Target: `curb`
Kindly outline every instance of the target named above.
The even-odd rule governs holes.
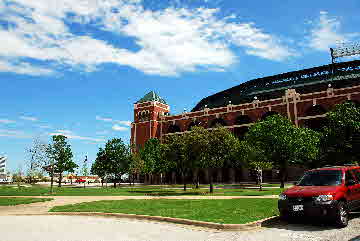
[[[174,223],[178,224],[182,224],[219,230],[236,231],[247,231],[259,228],[259,227],[263,227],[265,223],[274,222],[278,220],[278,216],[275,216],[252,222],[244,224],[222,224],[210,222],[199,221],[186,219],[176,218],[157,216],[141,215],[133,214],[111,213],[91,212],[50,212],[45,215],[58,215],[81,216],[96,216],[105,217],[126,218],[144,220],[157,221]]]

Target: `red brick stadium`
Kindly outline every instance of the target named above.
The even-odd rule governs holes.
[[[302,126],[314,129],[318,129],[323,125],[325,114],[337,104],[350,101],[360,104],[360,59],[348,62],[336,63],[252,80],[202,99],[191,111],[176,115],[170,115],[170,105],[154,92],[150,92],[134,104],[134,120],[131,131],[131,143],[140,148],[150,138],[157,138],[161,140],[167,135],[180,134],[190,130],[191,126],[202,126],[206,128],[212,128],[219,124],[227,128],[240,138],[247,132],[249,127],[255,122],[277,113],[287,117],[297,126]],[[244,167],[242,170],[224,169],[218,170],[215,177],[218,182],[236,182],[249,180],[249,173]],[[277,181],[276,170],[264,174],[265,181]],[[206,183],[208,179],[207,173],[204,169],[200,180]],[[293,179],[297,179],[296,168],[288,175]],[[165,178],[170,181],[177,177],[173,174]]]

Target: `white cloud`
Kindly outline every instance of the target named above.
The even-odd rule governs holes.
[[[38,121],[38,118],[29,116],[20,116],[19,118],[23,120],[31,121],[36,122],[34,121]]]
[[[0,123],[5,124],[9,124],[14,123],[17,121],[6,119],[0,119]]]
[[[0,72],[10,72],[20,74],[24,74],[28,75],[37,76],[50,75],[55,73],[56,72],[50,69],[33,66],[32,67],[29,63],[21,62],[15,63],[11,61],[5,61],[0,59]]]
[[[128,131],[129,129],[129,128],[115,124],[116,125],[113,125],[112,129],[116,131]]]
[[[132,122],[130,121],[115,121],[121,125],[129,126],[130,127]]]
[[[101,121],[115,123],[126,126],[131,126],[132,121],[131,123],[131,121],[127,121],[115,120],[112,118],[106,117],[96,116],[96,120],[100,120]]]
[[[55,71],[24,62],[17,66],[10,64],[24,58],[30,58],[54,64],[74,67],[86,71],[95,71],[101,64],[110,63],[131,67],[148,74],[165,75],[178,75],[184,72],[192,72],[201,69],[207,69],[213,71],[222,71],[238,61],[231,49],[234,46],[241,47],[246,54],[277,61],[284,60],[294,55],[293,51],[287,47],[280,39],[258,28],[252,23],[243,23],[235,22],[236,15],[221,17],[217,15],[219,9],[210,9],[206,8],[190,9],[169,8],[155,11],[144,9],[140,0],[133,1],[129,0],[38,0],[34,1],[22,0],[5,1],[0,11],[0,19],[10,22],[9,29],[0,28],[0,34],[2,41],[0,48],[0,55],[7,64],[0,64],[0,70],[33,75],[46,75],[55,73]],[[97,39],[92,36],[74,34],[64,20],[94,27],[123,36],[135,38],[135,43],[139,49],[135,51],[121,46],[114,46],[106,41]]]
[[[28,139],[33,137],[29,135],[28,135],[22,131],[14,130],[12,130],[0,129],[0,137],[10,137],[22,139]]]
[[[337,43],[351,41],[354,37],[359,36],[359,33],[345,33],[341,32],[341,23],[338,18],[329,16],[327,12],[321,10],[319,19],[313,26],[310,33],[309,39],[308,46],[316,50],[321,51],[329,51],[329,47],[334,47]]]
[[[87,137],[75,135],[76,134],[69,133],[69,131],[62,132],[62,130],[59,130],[53,133],[49,133],[50,136],[61,135],[65,136],[70,139],[81,140],[89,141],[94,142],[102,142],[106,141],[104,139],[96,138]]]
[[[96,120],[98,120],[108,122],[113,122],[113,119],[111,118],[107,118],[99,116],[96,116]]]

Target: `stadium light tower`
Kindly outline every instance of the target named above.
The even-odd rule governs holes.
[[[334,64],[338,58],[345,57],[353,56],[356,55],[360,55],[360,43],[342,43],[342,44],[335,48],[330,48],[330,52],[332,60],[333,65]]]

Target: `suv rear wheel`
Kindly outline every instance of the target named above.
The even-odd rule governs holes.
[[[341,228],[346,227],[348,224],[349,218],[348,211],[346,205],[346,203],[342,201],[341,200],[338,204],[335,217],[336,225]]]

